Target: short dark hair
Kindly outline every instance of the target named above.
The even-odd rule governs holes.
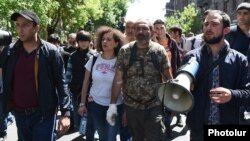
[[[222,16],[223,27],[225,28],[226,27],[230,27],[231,22],[230,18],[225,12],[218,10],[214,10],[208,9],[210,10],[206,10],[204,13],[204,18],[209,14],[216,14],[216,13]]]
[[[88,32],[84,30],[81,30],[77,32],[76,39],[77,42],[82,41],[89,41],[90,43],[91,39],[91,34]]]
[[[159,19],[158,19],[154,21],[153,25],[157,24],[161,24],[165,25],[165,22],[163,20]]]
[[[48,42],[52,43],[56,43],[60,44],[60,38],[58,34],[54,33],[55,34],[50,34],[47,39]]]
[[[180,37],[182,34],[182,28],[180,26],[176,25],[169,28],[170,33],[171,32],[179,32]]]

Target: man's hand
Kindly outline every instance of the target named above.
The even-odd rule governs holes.
[[[112,126],[116,125],[115,124],[115,118],[117,114],[117,108],[116,104],[111,104],[110,103],[109,108],[107,112],[106,119],[108,123]]]
[[[58,123],[58,131],[59,135],[65,134],[68,130],[70,126],[70,118],[66,116],[61,116]]]
[[[221,87],[216,87],[218,88],[214,88],[210,90],[210,97],[215,103],[220,104],[226,103],[230,101],[232,97],[231,91],[228,89]]]

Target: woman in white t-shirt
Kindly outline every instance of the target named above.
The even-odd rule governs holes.
[[[117,102],[117,107],[118,115],[116,118],[116,122],[114,126],[109,125],[106,119],[106,113],[108,109],[111,99],[111,94],[112,84],[115,73],[115,67],[116,57],[118,54],[120,48],[125,42],[125,38],[123,34],[119,30],[106,26],[102,26],[97,30],[96,35],[96,49],[101,53],[97,57],[96,61],[95,61],[92,69],[92,73],[90,74],[93,61],[93,57],[86,63],[85,68],[86,68],[84,81],[83,83],[81,95],[81,101],[78,112],[81,116],[86,112],[88,112],[88,118],[92,119],[94,126],[97,131],[99,135],[99,141],[116,141],[116,137],[120,122],[122,109],[122,97],[119,98]],[[92,82],[89,93],[89,99],[88,104],[88,108],[85,107],[86,102],[86,98],[90,81],[90,77],[92,78]],[[85,131],[88,132],[88,129]]]

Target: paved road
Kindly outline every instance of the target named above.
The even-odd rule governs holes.
[[[185,126],[181,128],[174,125],[175,121],[176,123],[176,119],[174,116],[172,123],[171,122],[171,126],[173,129],[173,136],[172,140],[168,140],[171,141],[189,141],[189,131]],[[83,136],[82,138],[78,132],[73,132],[75,133],[68,134],[63,136],[56,141],[83,141]],[[7,137],[8,141],[17,141],[17,136],[15,122],[12,125],[8,126],[8,135]],[[119,139],[119,134],[117,137],[117,141],[121,141]],[[182,116],[182,119],[185,120],[185,118],[186,117]]]

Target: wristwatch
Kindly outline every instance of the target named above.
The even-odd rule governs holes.
[[[79,105],[79,107],[81,107],[85,106],[85,103],[83,102],[82,101]]]

